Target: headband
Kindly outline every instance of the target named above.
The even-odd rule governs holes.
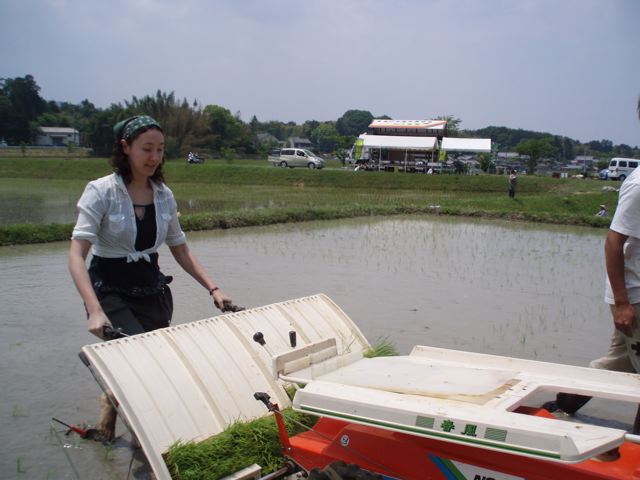
[[[162,131],[162,128],[156,120],[149,116],[144,115],[142,116],[134,116],[118,122],[114,127],[113,131],[117,140],[132,138],[137,132],[146,127],[155,127]]]

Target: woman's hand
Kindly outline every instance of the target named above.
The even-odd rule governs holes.
[[[232,300],[224,294],[221,290],[218,289],[211,293],[214,303],[217,308],[223,312],[225,311],[225,304],[231,304]]]
[[[105,340],[103,329],[106,326],[112,327],[112,325],[108,318],[103,311],[100,311],[89,315],[88,324],[88,330],[93,334],[101,339]]]

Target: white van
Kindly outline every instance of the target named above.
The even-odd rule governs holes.
[[[613,158],[610,162],[608,169],[608,178],[613,180],[617,180],[624,181],[630,174],[634,169],[638,167],[640,160],[636,159],[626,158]]]

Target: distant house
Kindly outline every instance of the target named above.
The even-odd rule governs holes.
[[[571,162],[576,164],[574,165],[582,166],[588,168],[594,167],[597,162],[597,159],[592,156],[588,155],[582,155],[580,156],[576,156],[573,162]]]
[[[310,140],[306,138],[296,137],[290,137],[288,140],[288,145],[286,146],[293,148],[312,148],[313,144]]]
[[[279,145],[281,142],[273,135],[267,132],[260,132],[256,134],[256,135],[258,142],[263,145]]]
[[[67,127],[40,127],[40,133],[36,136],[35,146],[67,146],[72,143],[72,144],[79,145],[80,139],[80,134],[78,130]]]

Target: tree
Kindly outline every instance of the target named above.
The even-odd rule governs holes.
[[[552,143],[552,137],[547,137],[539,140],[530,140],[522,141],[516,148],[517,152],[522,155],[528,155],[529,157],[527,164],[529,174],[534,174],[538,160],[547,157],[555,157],[557,153],[557,149]]]
[[[347,110],[336,122],[335,128],[340,135],[358,136],[359,134],[364,133],[374,117],[369,111],[361,110]]]
[[[251,120],[249,124],[251,131],[253,135],[257,134],[259,129],[260,123],[255,115],[254,115]]]
[[[303,134],[302,136],[306,138],[311,138],[313,132],[320,124],[320,122],[315,120],[308,120],[304,122],[302,126],[303,130]]]
[[[633,154],[633,149],[628,145],[624,144],[620,144],[614,148],[614,153],[623,157],[631,157]]]
[[[32,129],[30,122],[34,122],[38,116],[46,111],[47,103],[39,94],[40,88],[30,74],[23,77],[18,77],[11,79],[0,79],[0,98],[5,97],[9,101],[3,100],[0,107],[3,111],[5,121],[0,123],[0,136],[13,143],[30,142],[38,132]]]
[[[604,139],[600,141],[595,140],[588,142],[587,145],[590,149],[598,152],[602,152],[606,153],[611,151],[613,148],[613,143],[609,140]]]
[[[203,112],[208,126],[208,131],[213,137],[212,148],[220,152],[225,148],[233,148],[237,151],[240,150],[245,152],[255,150],[251,137],[251,131],[249,126],[245,124],[236,116],[232,115],[228,109],[217,105],[209,105],[205,107]]]
[[[513,129],[506,127],[501,127],[491,126],[473,131],[474,130],[469,131],[470,135],[487,138],[491,138],[493,143],[498,143],[501,147],[501,151],[508,151],[516,147],[521,142],[524,140],[544,138],[551,135],[550,134],[520,129]],[[572,141],[572,140],[565,137],[566,141]]]
[[[447,122],[446,128],[448,137],[455,137],[459,136],[460,132],[460,126],[462,122],[460,119],[451,115],[444,115],[442,116],[438,116],[434,119],[439,120],[443,120]]]
[[[85,132],[86,140],[88,144],[92,149],[94,155],[107,156],[111,154],[113,150],[114,140],[113,126],[120,120],[126,117],[127,113],[120,104],[113,104],[107,109],[97,111],[88,122]]]
[[[490,169],[492,165],[491,157],[490,153],[482,152],[477,154],[477,158],[480,164],[480,169],[484,172],[488,172]]]
[[[332,122],[323,122],[312,132],[311,139],[317,146],[319,151],[324,152],[332,152],[337,146],[339,136],[335,126]]]

